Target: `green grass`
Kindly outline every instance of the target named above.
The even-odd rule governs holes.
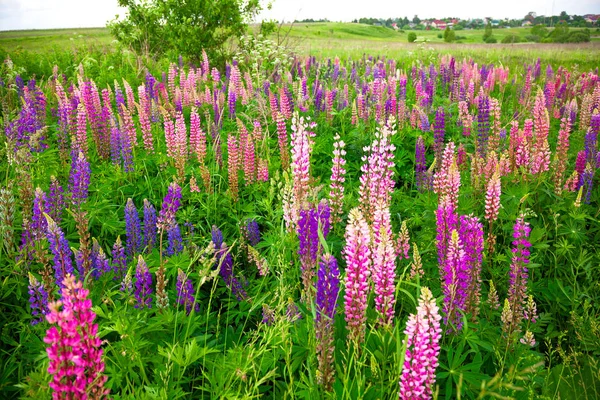
[[[106,28],[74,28],[71,29],[31,30],[7,31],[0,31],[0,47],[9,52],[21,50],[42,53],[52,51],[58,48],[63,49],[75,49],[92,45],[107,45],[114,39]]]

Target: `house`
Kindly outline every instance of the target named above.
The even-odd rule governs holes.
[[[444,21],[435,19],[431,22],[431,26],[434,28],[442,30],[445,30],[447,26],[447,23]]]
[[[391,24],[391,26],[394,30],[398,30],[399,28],[397,24],[397,22],[396,24],[395,22]]]
[[[532,22],[528,20],[524,20],[526,21],[523,21],[521,26],[523,27],[527,27],[532,25]]]
[[[600,15],[589,14],[583,15],[586,22],[594,24],[597,24],[599,19],[600,19]]]

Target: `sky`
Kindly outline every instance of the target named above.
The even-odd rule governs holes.
[[[600,0],[453,0],[308,0],[273,0],[272,8],[261,13],[258,19],[274,19],[287,22],[309,18],[318,19],[326,18],[332,21],[349,21],[363,17],[387,18],[404,17],[411,19],[417,14],[421,19],[428,18],[458,17],[464,19],[490,17],[498,19],[507,18],[523,18],[528,12],[533,11],[540,15],[557,15],[562,11],[572,14],[600,14]],[[118,7],[117,0],[0,0],[0,30],[93,27],[103,26],[118,14],[125,15],[125,10]]]

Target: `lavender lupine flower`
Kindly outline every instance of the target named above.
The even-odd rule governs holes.
[[[96,316],[92,309],[92,303],[88,296],[90,292],[82,287],[82,283],[69,274],[61,283],[63,290],[62,301],[52,302],[49,306],[50,311],[46,316],[47,321],[52,325],[57,324],[48,329],[44,340],[49,346],[47,350],[49,361],[48,371],[53,377],[49,385],[54,392],[53,399],[85,399],[90,398],[99,399],[106,398],[110,390],[103,388],[107,378],[103,373],[105,367],[102,357],[103,352],[98,334],[98,325],[93,322]]]
[[[220,230],[216,226],[212,226],[212,240],[215,246],[216,266],[220,268],[219,272],[228,288],[231,290],[238,300],[246,299],[247,295],[241,283],[235,276],[233,270],[233,259],[230,251],[223,240],[223,236]]]
[[[345,317],[349,331],[349,338],[358,347],[364,339],[365,330],[368,287],[368,278],[370,274],[371,255],[370,248],[370,234],[368,225],[359,209],[355,208],[350,211],[345,237],[346,243],[343,252],[347,266],[345,284],[346,289],[345,296]]]
[[[67,274],[73,274],[72,252],[66,239],[64,234],[58,225],[48,216],[46,216],[48,223],[46,235],[49,243],[49,248],[54,257],[53,260],[54,265],[56,282],[62,290],[63,280]]]
[[[88,198],[88,188],[90,181],[90,163],[87,161],[83,152],[80,151],[74,155],[71,167],[70,180],[69,189],[71,193],[71,201],[74,206],[79,206]]]
[[[62,217],[62,213],[66,205],[64,197],[64,192],[57,179],[52,175],[50,179],[51,181],[50,186],[46,197],[45,212],[58,224],[60,224]]]
[[[186,312],[189,316],[193,308],[196,312],[200,310],[199,309],[199,304],[196,303],[195,297],[195,293],[191,279],[179,268],[178,273],[176,286],[177,290],[177,302],[185,307]]]
[[[97,240],[94,237],[93,241],[90,258],[91,262],[91,266],[92,276],[97,279],[103,274],[109,272],[111,269],[110,264],[106,255]]]
[[[457,231],[453,229],[451,236],[443,269],[442,283],[444,295],[444,323],[449,327],[449,331],[454,332],[458,332],[462,327],[462,315],[465,311],[465,304],[469,283],[470,274],[469,276],[468,266],[465,261],[465,254],[463,249],[463,245]]]
[[[38,281],[33,274],[29,273],[29,281],[28,292],[30,296],[29,300],[31,311],[31,315],[35,318],[31,321],[31,325],[35,325],[43,321],[45,316],[48,312],[48,294],[45,289],[42,283]]]
[[[531,244],[528,239],[531,229],[529,223],[525,222],[522,216],[516,219],[513,232],[512,253],[513,253],[509,275],[509,281],[508,300],[512,314],[512,318],[509,322],[508,332],[518,331],[518,327],[523,318],[523,308],[526,301],[526,297],[528,273],[527,265],[529,262],[530,250]]]
[[[321,251],[321,246],[319,240],[318,232],[320,228],[325,238],[329,231],[329,224],[330,210],[327,203],[322,202],[315,208],[300,210],[300,217],[298,221],[298,228],[299,248],[298,253],[300,257],[302,274],[302,278],[304,286],[304,294],[308,299],[312,299],[314,270],[316,266],[318,256]]]
[[[115,275],[115,279],[121,280],[127,269],[126,262],[126,256],[125,249],[122,244],[120,237],[117,238],[113,246],[112,253],[112,267]]]
[[[135,281],[135,293],[134,293],[137,303],[134,308],[152,308],[152,301],[150,296],[152,293],[152,275],[149,270],[146,263],[141,255],[139,254],[136,268]]]
[[[169,185],[167,194],[163,200],[162,207],[159,214],[157,221],[157,227],[161,230],[168,230],[176,223],[175,219],[175,215],[177,211],[181,204],[181,189],[178,185],[174,182]]]
[[[315,325],[317,345],[317,356],[319,361],[319,365],[318,369],[319,373],[318,378],[326,390],[330,390],[334,380],[334,354],[335,350],[334,337],[334,328],[333,321],[336,311],[336,305],[339,292],[339,272],[336,259],[332,256],[328,254],[322,257],[318,273],[316,303],[316,318]]]
[[[183,250],[183,242],[181,233],[179,225],[177,223],[171,227],[167,232],[168,244],[166,252],[166,256],[172,256],[181,253]]]
[[[467,269],[469,273],[467,293],[465,308],[466,312],[471,314],[472,318],[476,318],[479,310],[481,283],[481,270],[483,246],[483,226],[477,217],[473,216],[468,216],[460,215],[459,236],[464,248],[465,255],[464,260]]]
[[[38,241],[45,237],[46,232],[47,228],[47,221],[44,215],[43,215],[46,208],[46,203],[48,202],[46,194],[38,187],[35,191],[35,197],[34,197],[32,210],[31,219],[29,226],[34,240]]]
[[[248,220],[245,226],[245,230],[246,238],[251,246],[256,246],[261,240],[260,231],[258,223],[253,219],[248,219]]]
[[[141,225],[138,211],[131,198],[128,198],[125,208],[126,238],[126,252],[128,256],[133,258],[135,254],[140,252],[142,248],[142,236]]]
[[[427,172],[427,167],[425,153],[425,146],[422,135],[417,138],[415,149],[415,182],[416,186],[419,191],[423,191],[429,189],[430,184],[429,179]]]
[[[438,365],[438,358],[440,350],[439,343],[441,336],[439,309],[431,292],[428,288],[422,287],[417,313],[410,315],[404,332],[407,336],[406,341],[406,351],[400,383],[399,399],[404,400],[429,399],[432,397],[432,388],[436,378],[435,371]]]
[[[440,165],[444,148],[445,128],[445,113],[443,108],[440,106],[436,112],[434,126],[434,150],[436,158],[438,161],[438,166]]]
[[[481,157],[485,158],[487,151],[487,145],[490,127],[489,114],[490,108],[489,101],[489,97],[481,92],[477,99],[477,104],[478,110],[477,119],[478,129],[477,148],[478,152]]]
[[[148,254],[156,244],[157,236],[157,219],[156,210],[152,204],[146,199],[144,199],[144,222],[143,233],[144,237],[143,246]]]

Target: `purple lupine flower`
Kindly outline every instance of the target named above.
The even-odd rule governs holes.
[[[146,250],[147,253],[151,251],[154,246],[155,246],[157,238],[157,219],[156,210],[152,204],[146,199],[144,199],[144,224],[143,233],[144,237],[143,246]]]
[[[135,281],[135,293],[134,293],[137,303],[134,308],[152,308],[152,301],[150,296],[152,293],[152,275],[149,270],[146,263],[141,255],[139,255],[136,268]]]
[[[195,293],[191,279],[179,268],[178,273],[176,286],[177,292],[177,302],[185,307],[186,312],[189,316],[193,308],[197,313],[199,310],[199,305],[195,299]]]
[[[179,225],[177,223],[169,228],[167,232],[168,244],[166,252],[166,256],[172,256],[181,253],[183,250],[183,242],[181,233]]]
[[[333,321],[336,311],[336,307],[339,291],[339,271],[336,259],[332,256],[328,254],[322,257],[318,273],[316,303],[316,318],[315,325],[317,345],[317,355],[319,363],[318,371],[320,372],[321,381],[326,390],[330,390],[334,380],[334,354],[335,350],[334,337],[334,328]]]
[[[212,239],[215,246],[216,266],[220,268],[219,272],[227,287],[229,288],[239,301],[246,298],[247,295],[241,283],[235,276],[233,270],[233,259],[227,246],[223,240],[223,236],[221,232],[217,227],[213,225],[212,230]]]
[[[465,311],[465,304],[469,283],[469,276],[468,266],[465,260],[464,248],[457,231],[453,230],[451,234],[449,245],[443,267],[442,283],[444,295],[444,323],[449,327],[449,332],[458,332],[462,327],[462,315]]]
[[[436,245],[438,252],[438,265],[442,268],[445,262],[450,240],[451,232],[457,228],[458,218],[456,214],[454,206],[448,201],[442,199],[436,212],[436,226],[437,228]]]
[[[487,152],[487,145],[490,128],[489,113],[489,97],[482,93],[477,97],[477,106],[478,108],[477,121],[478,129],[477,148],[479,155],[485,158]]]
[[[427,399],[432,398],[432,389],[436,378],[435,371],[438,365],[438,358],[440,351],[439,343],[441,334],[439,309],[431,292],[428,288],[422,287],[417,313],[410,315],[404,332],[407,336],[406,341],[406,350],[400,383],[399,399],[404,400]]]
[[[126,262],[126,256],[125,249],[122,244],[120,237],[117,238],[113,246],[112,253],[112,267],[115,275],[115,279],[121,280],[127,269]]]
[[[35,191],[35,196],[33,202],[31,221],[29,227],[32,233],[33,239],[36,241],[38,241],[45,237],[47,229],[47,220],[43,214],[47,207],[46,205],[48,201],[45,193],[38,187]]]
[[[58,224],[60,224],[62,217],[62,213],[66,205],[64,198],[64,192],[57,179],[53,176],[50,177],[51,181],[47,196],[46,197],[45,208],[45,212]]]
[[[274,310],[271,309],[267,304],[263,304],[262,307],[262,323],[268,326],[272,326],[275,321],[275,317]]]
[[[88,188],[90,181],[90,163],[87,161],[83,152],[80,151],[73,156],[73,161],[71,167],[70,180],[69,189],[71,193],[71,201],[74,206],[79,206],[88,198]]]
[[[427,167],[425,153],[425,146],[422,135],[417,138],[415,149],[415,182],[416,186],[419,191],[424,191],[429,189],[429,179],[427,175]]]
[[[111,267],[107,257],[97,240],[94,237],[90,256],[91,264],[92,276],[97,279],[102,275],[110,271]]]
[[[131,198],[128,198],[124,211],[125,215],[126,231],[126,252],[128,256],[133,258],[135,254],[140,252],[142,248],[142,240],[141,225],[138,211]]]
[[[471,313],[473,318],[477,317],[480,300],[481,272],[482,256],[484,244],[483,233],[483,225],[476,216],[468,216],[460,215],[459,236],[464,247],[466,268],[469,272],[467,295],[465,308],[467,313]]]
[[[180,200],[182,199],[181,189],[178,185],[174,182],[169,185],[167,194],[163,200],[162,207],[158,216],[157,221],[157,228],[161,230],[169,230],[176,223],[175,219],[175,215],[177,211],[181,204]]]
[[[36,277],[29,272],[29,281],[28,292],[30,296],[29,300],[31,311],[31,315],[35,318],[31,321],[31,325],[35,325],[43,321],[45,316],[48,312],[48,294],[45,289],[42,283],[41,283],[35,278]]]
[[[54,265],[56,282],[61,289],[64,287],[62,283],[67,274],[73,274],[72,252],[66,239],[64,234],[58,225],[51,218],[47,217],[48,225],[46,234],[49,244],[49,248],[54,256],[53,261]]]
[[[310,298],[314,287],[313,278],[318,256],[322,249],[319,239],[318,232],[320,228],[325,238],[329,231],[329,225],[330,209],[326,202],[322,202],[315,208],[300,210],[300,217],[298,221],[298,228],[299,248],[298,253],[300,257],[303,282],[305,293]]]
[[[441,163],[441,159],[444,148],[445,126],[445,113],[443,107],[439,107],[436,112],[434,124],[434,151],[437,158]]]
[[[531,244],[528,239],[531,229],[529,223],[525,222],[521,215],[515,222],[513,233],[512,251],[513,255],[512,257],[509,275],[509,279],[508,300],[513,317],[510,323],[511,327],[508,331],[513,331],[519,324],[523,317],[523,310],[526,300],[528,270],[527,266],[529,262],[530,250]]]
[[[251,246],[256,246],[261,240],[260,229],[258,223],[253,219],[248,219],[245,228],[245,232],[247,239]]]

